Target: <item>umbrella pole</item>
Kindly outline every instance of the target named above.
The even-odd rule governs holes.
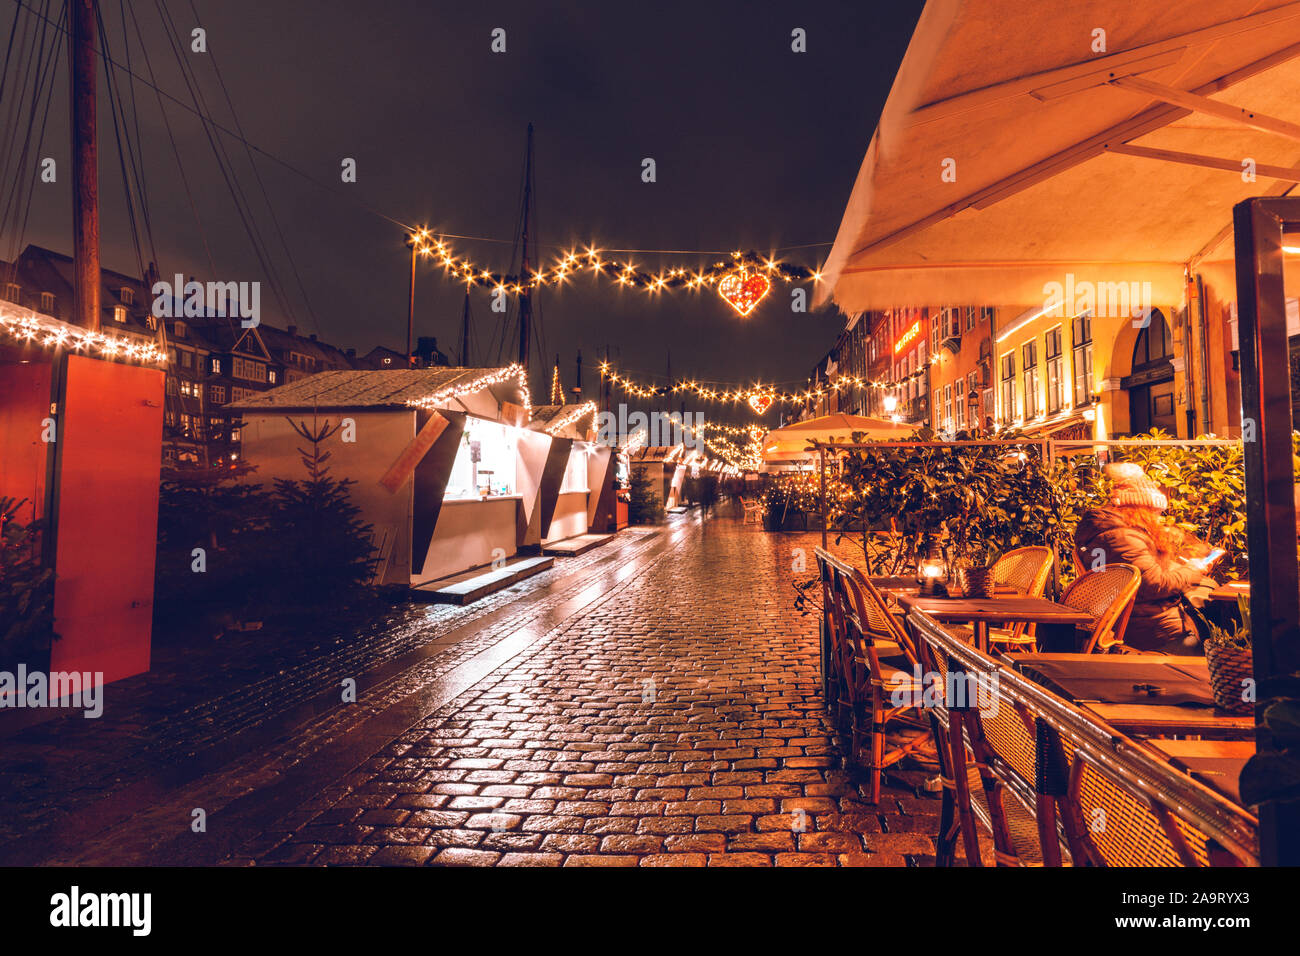
[[[824,453],[819,449],[818,457],[819,461],[820,487],[819,501],[820,509],[822,546],[823,550],[827,550],[827,526],[826,493],[825,458]]]

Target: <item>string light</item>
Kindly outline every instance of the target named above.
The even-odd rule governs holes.
[[[756,412],[762,413],[773,401],[789,405],[802,405],[829,394],[851,389],[896,389],[924,376],[930,368],[928,363],[914,372],[895,381],[886,382],[845,375],[837,377],[826,384],[801,391],[786,391],[760,384],[718,388],[703,385],[696,381],[679,381],[663,386],[647,385],[624,376],[605,361],[599,367],[602,374],[628,394],[642,398],[660,397],[681,392],[691,393],[700,398],[721,403],[746,401]],[[753,399],[757,394],[769,400],[762,408]]]
[[[444,407],[448,402],[511,379],[516,381],[522,394],[524,407],[530,419],[532,411],[526,372],[520,364],[514,363],[504,368],[484,371],[484,373],[466,382],[461,382],[420,398],[409,400],[406,404],[411,407],[425,408]]]
[[[643,289],[649,294],[678,289],[696,290],[715,285],[724,299],[741,315],[748,315],[767,294],[773,281],[796,282],[820,282],[820,271],[762,256],[753,251],[731,253],[730,261],[722,260],[700,270],[676,267],[653,274],[643,271],[630,261],[604,256],[598,248],[590,246],[583,252],[570,251],[557,258],[552,268],[531,270],[524,276],[501,274],[478,266],[467,258],[458,256],[446,238],[423,228],[409,234],[408,240],[417,254],[435,260],[449,277],[470,287],[490,287],[495,294],[520,295],[535,288],[563,283],[567,278],[584,272],[607,277],[619,285]]]
[[[0,328],[19,341],[37,344],[47,348],[65,348],[79,352],[94,352],[110,358],[137,361],[148,364],[164,364],[168,355],[152,341],[143,342],[135,339],[110,335],[71,325],[54,318],[0,301]]]
[[[595,415],[597,408],[595,401],[588,401],[565,413],[558,420],[548,423],[545,427],[545,431],[549,434],[554,435],[563,428],[589,415]]]

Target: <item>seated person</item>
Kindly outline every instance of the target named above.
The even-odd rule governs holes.
[[[1160,520],[1169,503],[1159,486],[1134,463],[1110,464],[1106,470],[1114,485],[1107,505],[1084,512],[1074,534],[1076,553],[1085,571],[1120,563],[1132,565],[1141,572],[1141,581],[1123,642],[1134,648],[1176,654],[1201,654],[1200,636],[1194,622],[1180,602],[1185,595],[1194,603],[1202,603],[1215,582],[1205,576],[1210,564],[1207,545]]]

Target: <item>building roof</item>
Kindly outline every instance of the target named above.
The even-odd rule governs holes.
[[[252,411],[278,409],[347,408],[397,408],[420,402],[450,391],[464,389],[475,391],[474,383],[482,379],[482,388],[490,387],[492,377],[498,377],[506,370],[479,368],[431,368],[427,369],[361,370],[341,370],[321,372],[226,406],[230,409]]]

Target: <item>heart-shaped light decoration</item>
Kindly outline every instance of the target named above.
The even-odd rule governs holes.
[[[742,269],[722,277],[717,284],[718,293],[742,316],[748,315],[768,293],[771,284],[767,276]]]
[[[750,393],[747,400],[751,408],[758,414],[763,414],[771,405],[774,397],[770,394],[756,391]]]

